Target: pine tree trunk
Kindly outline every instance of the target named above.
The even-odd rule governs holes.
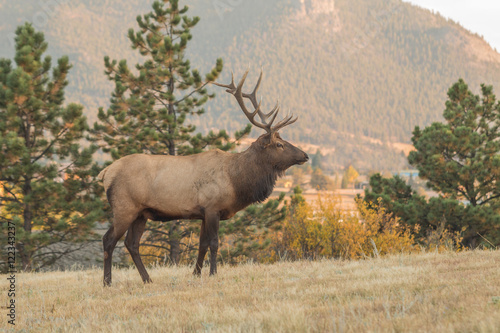
[[[170,138],[168,143],[169,145],[168,150],[169,148],[169,155],[174,156],[176,155],[175,142],[174,138],[175,134],[176,116],[174,104],[172,101],[169,101],[168,108],[168,114],[172,116],[173,118],[173,124],[169,126],[168,130],[169,132]],[[169,93],[173,94],[174,92],[174,88],[175,88],[174,84],[173,73],[169,81],[168,86]],[[173,68],[170,65],[170,72],[172,73]]]
[[[24,232],[28,235],[30,235],[32,231],[32,225],[33,215],[32,208],[28,199],[32,192],[31,180],[33,179],[28,176],[30,175],[24,175],[25,181],[23,185],[22,190],[24,207],[23,212],[23,217],[24,221],[23,226]],[[31,151],[32,147],[31,143],[32,141],[31,134],[31,130],[32,126],[30,117],[27,117],[24,124],[23,133],[25,142],[25,146]],[[26,245],[22,244],[20,254],[22,261],[22,270],[29,270],[31,265],[31,258],[32,254],[31,251],[27,251],[25,246]]]
[[[169,148],[168,146],[169,151],[169,155],[174,156],[176,155],[175,142],[173,138],[175,133],[174,125],[169,126],[169,133],[170,137],[169,142]],[[174,119],[174,124],[176,123],[176,116],[175,112],[174,105],[171,101],[169,104],[169,115],[172,115]],[[171,80],[172,82],[172,87],[173,85],[173,80]],[[172,88],[172,92],[173,94],[173,90]]]
[[[169,142],[169,155],[174,156],[176,154],[174,137],[175,131],[175,125],[177,125],[176,118],[174,103],[171,99],[168,105],[168,114],[173,117],[173,124],[169,128],[169,133],[170,137]],[[168,83],[168,90],[170,94],[174,95],[175,84],[174,79],[173,66],[170,62],[169,69],[170,75],[170,79]],[[170,25],[169,34],[172,41],[174,37],[173,34],[173,27],[174,26]],[[173,20],[173,16],[171,16],[171,20]]]
[[[24,209],[23,213],[23,217],[24,221],[23,228],[26,234],[31,234],[32,228],[32,208],[30,204],[26,202],[26,198],[31,194],[32,190],[31,183],[31,179],[27,179],[23,187]],[[23,270],[29,270],[31,265],[31,253],[27,253],[24,243],[21,247],[20,255],[22,259],[22,266]]]

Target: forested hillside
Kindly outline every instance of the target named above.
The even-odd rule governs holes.
[[[483,39],[470,33],[455,23],[430,12],[400,1],[374,0],[340,0],[212,1],[191,0],[180,2],[191,7],[190,15],[200,15],[201,21],[192,32],[194,41],[188,55],[194,67],[206,72],[220,56],[226,63],[221,81],[229,80],[231,69],[238,77],[250,66],[251,74],[247,82],[249,89],[254,82],[262,65],[265,75],[261,90],[264,108],[271,108],[278,96],[285,110],[290,109],[300,117],[299,121],[285,130],[284,137],[300,142],[318,144],[331,152],[326,159],[332,167],[341,167],[350,162],[363,169],[387,169],[401,167],[401,152],[392,148],[388,143],[409,142],[413,128],[440,120],[448,87],[461,76],[475,90],[481,82],[500,87],[500,54],[490,48]],[[149,11],[151,3],[147,1],[87,0],[34,2],[26,0],[14,1],[0,0],[0,57],[13,58],[14,52],[11,39],[16,27],[26,20],[34,22],[34,26],[45,33],[50,46],[49,51],[54,57],[67,54],[74,66],[69,77],[67,100],[84,104],[90,120],[95,120],[98,106],[107,107],[112,86],[103,73],[103,57],[108,54],[111,59],[126,59],[132,65],[140,61],[132,51],[126,35],[129,28],[136,28],[135,17]],[[206,115],[200,118],[199,129],[224,128],[234,131],[247,121],[227,94],[214,88],[219,97],[208,103]]]

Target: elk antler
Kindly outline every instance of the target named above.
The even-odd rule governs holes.
[[[294,114],[289,114],[274,126],[272,125],[278,114],[280,109],[279,100],[277,102],[274,108],[269,113],[265,114],[260,110],[262,100],[257,103],[256,93],[261,83],[263,72],[261,71],[258,81],[252,93],[248,94],[241,91],[249,71],[247,70],[236,87],[235,85],[233,72],[231,83],[227,85],[218,83],[214,83],[215,85],[226,88],[226,92],[232,94],[236,99],[242,110],[252,124],[267,131],[269,133],[276,132],[282,128],[295,122],[299,118],[292,119]],[[247,109],[244,101],[244,97],[250,100],[255,110],[251,112]],[[255,121],[255,115],[259,115],[261,122]],[[267,121],[271,116],[271,119],[268,123]]]

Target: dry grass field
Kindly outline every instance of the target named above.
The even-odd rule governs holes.
[[[35,332],[216,332],[500,332],[500,251],[471,251],[459,253],[426,253],[415,255],[402,255],[356,261],[320,261],[282,262],[272,265],[246,264],[234,267],[221,266],[217,277],[209,277],[206,268],[201,279],[191,276],[192,266],[149,268],[154,284],[143,285],[135,268],[114,270],[112,287],[102,288],[102,269],[44,273],[17,274],[16,331]],[[13,329],[7,323],[6,314],[1,314],[0,332]],[[6,276],[2,275],[2,297],[7,297]]]

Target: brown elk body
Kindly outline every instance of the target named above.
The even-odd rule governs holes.
[[[111,281],[112,254],[118,240],[127,232],[125,244],[144,282],[152,282],[139,255],[139,244],[147,220],[166,221],[181,219],[202,219],[198,259],[195,267],[194,274],[200,275],[206,253],[210,247],[210,275],[217,273],[216,262],[218,247],[218,237],[219,221],[228,219],[242,209],[255,202],[262,202],[271,194],[277,179],[287,169],[293,165],[305,163],[309,158],[303,151],[282,139],[277,131],[281,128],[295,121],[289,116],[274,126],[271,126],[280,108],[276,107],[268,114],[263,114],[255,97],[262,75],[252,94],[245,94],[241,92],[246,73],[237,87],[232,83],[228,85],[217,85],[227,87],[227,91],[235,96],[243,111],[254,125],[266,129],[267,133],[259,137],[246,151],[239,153],[229,153],[218,150],[213,150],[190,156],[177,156],[134,154],[119,159],[103,170],[99,176],[103,183],[113,212],[113,223],[103,238],[104,256],[104,284],[109,285]],[[243,98],[248,98],[256,110],[251,112],[247,110]],[[257,113],[261,119],[260,123],[253,119]],[[265,122],[269,117],[273,117],[270,123]]]

